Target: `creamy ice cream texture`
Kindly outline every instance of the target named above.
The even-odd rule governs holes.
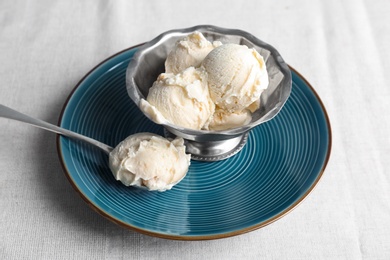
[[[254,102],[259,99],[261,94],[268,86],[268,76],[264,60],[260,54],[254,49],[249,49],[246,45],[230,44],[225,44],[210,52],[202,62],[208,76],[208,84],[210,95],[216,106],[229,112],[239,112],[248,107]]]
[[[259,103],[262,92],[267,88],[269,83],[267,70],[263,57],[254,49],[244,45],[232,44],[222,44],[218,42],[210,43],[200,32],[196,32],[179,41],[168,55],[165,64],[166,72],[161,74],[150,89],[146,100],[142,99],[139,108],[155,122],[160,124],[169,123],[182,127],[198,130],[212,130],[219,131],[241,126],[247,124],[251,121],[251,113],[258,109],[261,104]]]
[[[182,179],[187,173],[190,163],[190,155],[185,153],[184,139],[178,138],[171,141],[155,134],[149,133],[139,133],[130,136],[117,145],[110,154],[109,159],[109,166],[116,180],[120,181],[127,186],[144,186],[151,190],[165,191],[170,189]]]
[[[207,85],[207,76],[202,68],[198,68],[190,67],[178,74],[168,73],[161,73],[150,89],[146,101],[141,99],[140,107],[142,111],[149,115],[154,122],[159,123],[164,123],[169,122],[182,127],[200,130],[214,113],[215,106],[210,97]]]
[[[251,121],[252,117],[251,116],[250,110],[246,109],[236,112],[228,112],[222,109],[218,108],[214,113],[208,124],[204,126],[205,131],[206,130],[212,130],[217,131],[238,127],[247,124]]]
[[[216,47],[217,47],[223,44],[217,40],[212,43],[206,39],[202,33],[198,32],[194,32],[183,39],[176,42],[175,46],[169,53],[165,62],[165,67],[166,73],[172,73],[176,74],[181,72],[189,67],[199,67],[199,66],[203,60],[208,54],[211,51]]]

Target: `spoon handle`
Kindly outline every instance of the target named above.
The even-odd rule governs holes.
[[[29,116],[19,112],[1,104],[0,105],[0,117],[2,117],[22,122],[56,133],[65,136],[83,141],[98,147],[108,154],[112,151],[113,148],[105,144],[93,139],[77,133],[71,131],[57,126],[41,120]]]

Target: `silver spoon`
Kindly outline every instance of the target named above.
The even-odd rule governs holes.
[[[37,127],[68,137],[86,142],[102,150],[107,154],[111,154],[109,153],[114,149],[107,145],[96,140],[77,133],[71,131],[57,126],[41,120],[29,116],[25,114],[19,112],[1,104],[0,105],[0,117],[2,117],[18,121],[29,124],[33,126]]]
[[[56,133],[67,137],[83,141],[88,143],[98,148],[99,148],[107,154],[110,155],[110,153],[113,149],[112,147],[100,142],[96,140],[85,136],[71,131],[57,126],[41,120],[36,118],[31,117],[27,115],[0,104],[0,117],[6,118],[10,119],[29,124],[36,127]],[[134,187],[145,190],[150,190],[145,186],[140,186],[134,185]],[[174,185],[181,181],[185,177],[185,173],[182,178],[172,185]]]

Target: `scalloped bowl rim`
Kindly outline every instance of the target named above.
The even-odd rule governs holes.
[[[147,99],[140,91],[138,85],[135,81],[135,76],[139,62],[141,61],[145,53],[168,38],[174,36],[182,35],[184,37],[192,32],[199,31],[203,33],[215,33],[233,36],[239,36],[244,38],[258,47],[268,50],[275,60],[275,62],[280,68],[280,70],[286,78],[283,80],[286,85],[286,90],[275,111],[273,109],[259,119],[242,126],[221,131],[201,130],[196,130],[182,127],[169,123],[160,124],[175,133],[176,132],[182,133],[188,136],[194,135],[213,136],[217,136],[215,135],[234,137],[242,134],[257,126],[270,120],[277,115],[284,105],[291,93],[292,83],[292,78],[290,68],[279,53],[274,47],[251,34],[245,31],[237,29],[230,29],[209,25],[200,25],[182,29],[174,29],[162,33],[150,41],[140,46],[130,61],[126,73],[126,83],[127,91],[130,97],[138,108],[141,99]],[[265,120],[261,120],[271,112],[272,112],[271,116]],[[147,113],[142,113],[148,118],[153,121]]]

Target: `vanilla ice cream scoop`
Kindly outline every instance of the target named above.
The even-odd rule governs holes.
[[[150,89],[146,100],[142,99],[140,102],[140,109],[146,114],[155,122],[159,124],[168,123],[187,128],[200,130],[214,113],[215,106],[210,97],[207,85],[207,76],[202,68],[190,67],[178,74],[168,73],[161,73]]]
[[[185,153],[184,139],[178,138],[171,141],[155,134],[149,133],[139,133],[130,136],[116,146],[109,155],[109,166],[116,180],[120,181],[127,186],[144,186],[151,190],[165,191],[170,189],[186,176],[190,163],[190,155]]]
[[[189,67],[198,67],[209,52],[213,50],[216,47],[222,45],[222,43],[218,41],[212,43],[206,39],[202,33],[198,32],[194,32],[189,35],[181,40],[178,41],[173,48],[169,53],[165,62],[165,72],[177,74]]]
[[[229,112],[234,112],[243,110],[259,99],[261,94],[268,86],[269,81],[265,63],[262,56],[254,49],[249,49],[246,45],[230,44],[224,44],[212,50],[205,58],[202,63],[208,76],[208,85],[211,98],[217,106]]]

